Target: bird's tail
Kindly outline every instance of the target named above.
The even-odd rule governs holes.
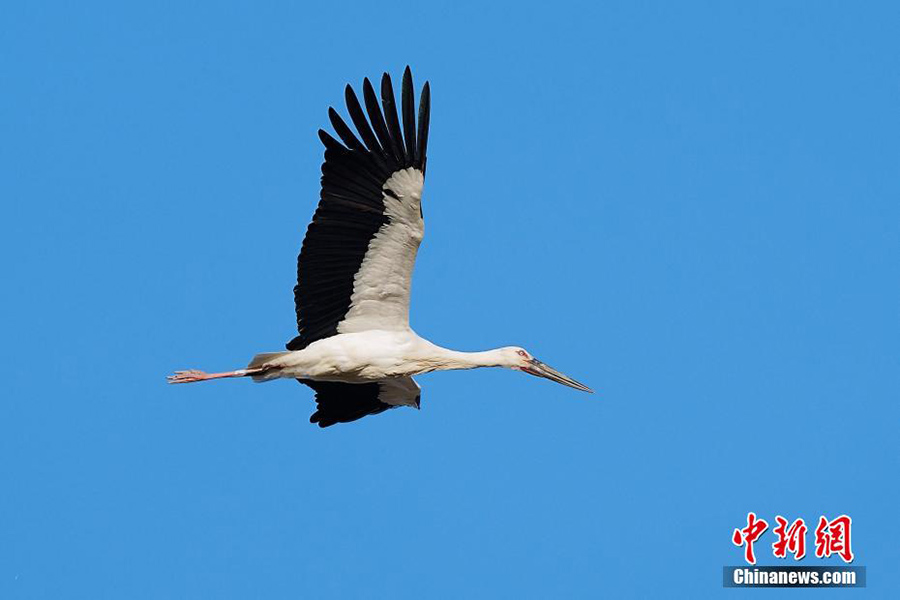
[[[254,382],[262,382],[277,378],[278,371],[277,367],[267,368],[271,362],[280,357],[291,353],[284,351],[282,352],[262,353],[255,355],[248,365],[246,370],[259,369],[263,369],[257,374],[251,375]]]
[[[264,366],[268,363],[277,358],[291,353],[283,351],[282,352],[262,353],[255,355],[246,368],[249,369],[259,368]]]

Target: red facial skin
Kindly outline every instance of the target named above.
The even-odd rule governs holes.
[[[520,370],[527,373],[537,376],[539,375],[539,373],[527,367],[516,367]],[[524,358],[530,358],[527,352],[520,350],[516,353]]]

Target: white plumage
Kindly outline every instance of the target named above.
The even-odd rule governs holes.
[[[359,270],[355,276],[350,310],[338,327],[338,333],[349,333],[380,329],[403,331],[409,328],[409,309],[412,275],[418,248],[424,236],[424,221],[422,217],[421,204],[424,181],[423,172],[411,167],[395,172],[383,187],[394,192],[393,196],[385,193],[383,199],[389,222],[381,227],[369,243],[368,248]]]
[[[381,80],[381,108],[369,79],[362,84],[366,114],[349,84],[345,90],[348,111],[361,141],[332,108],[328,114],[341,143],[320,129],[319,135],[326,148],[320,201],[298,257],[298,281],[295,292],[299,335],[288,343],[288,352],[258,354],[245,369],[212,374],[194,370],[175,372],[169,383],[186,383],[220,378],[251,376],[256,382],[292,377],[314,389],[319,409],[310,419],[323,427],[340,422],[347,422],[397,406],[420,406],[420,390],[412,376],[437,370],[506,367],[539,376],[585,391],[590,389],[537,360],[521,347],[507,347],[481,352],[461,352],[442,348],[418,336],[408,325],[412,273],[418,248],[424,236],[422,203],[430,111],[430,87],[426,81],[420,98],[418,123],[415,118],[412,78],[407,66],[401,93],[402,130],[390,78],[386,73]]]
[[[280,378],[291,378],[353,383],[362,383],[390,378],[407,377],[437,370],[464,369],[488,366],[506,366],[512,368],[519,366],[519,348],[511,347],[481,352],[458,352],[440,347],[419,336],[409,328],[390,332],[382,329],[340,334],[315,342],[303,350],[264,355],[260,360],[251,363],[246,370],[263,369],[256,373],[249,373],[257,382]]]

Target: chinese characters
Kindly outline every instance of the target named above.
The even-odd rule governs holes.
[[[851,546],[851,531],[852,519],[846,515],[841,515],[830,521],[822,515],[815,530],[815,557],[826,558],[835,553],[846,563],[852,562],[854,558]],[[775,518],[776,525],[771,532],[778,538],[772,545],[775,558],[786,558],[788,554],[793,555],[794,560],[801,560],[806,554],[806,534],[809,528],[801,517],[792,522],[778,514]],[[768,523],[753,512],[748,512],[746,527],[734,530],[731,541],[735,546],[744,547],[744,558],[747,563],[756,564],[754,545],[768,528]]]

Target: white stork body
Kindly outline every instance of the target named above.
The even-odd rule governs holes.
[[[520,370],[586,391],[590,389],[536,360],[518,346],[473,353],[446,350],[416,335],[409,327],[409,308],[412,274],[418,248],[424,234],[422,202],[430,110],[430,84],[423,87],[416,121],[411,74],[407,66],[402,85],[402,130],[390,78],[386,73],[381,80],[381,107],[368,79],[364,80],[363,92],[366,114],[349,84],[344,91],[348,109],[361,141],[333,109],[329,109],[330,119],[341,143],[320,129],[319,136],[326,148],[320,201],[298,256],[298,284],[294,289],[299,335],[287,344],[288,352],[258,354],[246,369],[210,374],[199,371],[179,371],[168,379],[173,384],[221,378],[250,376],[257,381],[292,377],[314,389],[319,409],[310,419],[323,427],[339,422],[346,422],[399,405],[419,406],[419,388],[410,376],[438,370],[499,366]]]
[[[303,350],[261,355],[248,366],[248,370],[264,366],[265,370],[252,377],[260,382],[278,378],[289,378],[352,383],[363,383],[391,378],[409,377],[438,370],[463,369],[493,366],[513,366],[515,348],[491,350],[483,352],[458,352],[440,347],[419,336],[410,329],[400,331],[371,330],[337,335],[313,343]]]

